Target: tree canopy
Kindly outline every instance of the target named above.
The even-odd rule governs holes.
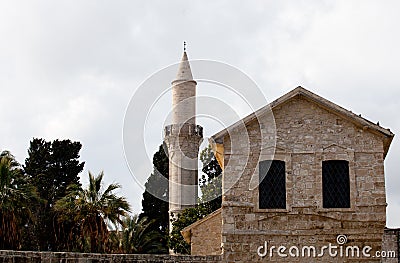
[[[136,214],[135,216],[126,217],[123,222],[122,239],[121,245],[123,253],[152,254],[158,254],[165,249],[162,242],[159,241],[164,238],[159,231],[153,229],[153,225],[155,222],[155,220],[150,220],[146,217],[139,218]]]
[[[109,233],[108,224],[112,224],[117,231],[123,224],[124,218],[130,210],[130,206],[124,197],[119,197],[113,192],[121,186],[118,184],[111,184],[104,188],[102,181],[105,173],[101,172],[97,177],[89,172],[89,185],[84,189],[79,185],[73,184],[67,187],[68,194],[57,201],[54,207],[59,223],[68,222],[72,222],[75,227],[78,227],[78,239],[72,240],[78,247],[80,251],[91,252],[108,252],[108,243]],[[75,233],[70,233],[72,237]],[[73,228],[72,231],[77,232]]]
[[[52,208],[53,208],[57,200],[65,196],[67,188],[70,184],[80,185],[79,178],[79,174],[83,169],[85,163],[79,161],[80,156],[79,152],[82,146],[80,142],[73,142],[69,140],[55,140],[51,142],[43,139],[34,138],[30,143],[28,151],[28,157],[25,161],[24,170],[28,175],[32,184],[37,190],[39,197],[43,202],[35,204],[33,206],[36,218],[35,224],[31,226],[27,231],[29,235],[37,240],[30,240],[30,244],[26,244],[26,249],[55,250],[63,250],[67,249],[64,245],[68,237],[63,235],[64,231],[59,230],[67,227],[66,225],[60,226]]]
[[[154,221],[147,231],[158,231],[162,237],[160,241],[161,243],[160,249],[157,253],[168,253],[167,243],[169,232],[169,205],[168,201],[169,195],[169,185],[168,181],[169,177],[169,159],[168,159],[166,146],[162,144],[154,155],[153,158],[153,172],[149,177],[145,185],[145,192],[143,193],[142,206],[142,212],[139,216],[139,220],[145,217],[150,221]],[[162,199],[158,198],[162,196]]]
[[[177,253],[186,254],[190,253],[190,245],[185,242],[181,234],[182,229],[221,207],[221,170],[209,146],[199,155],[203,165],[199,184],[202,194],[196,207],[184,210],[172,223],[173,230],[169,233],[169,161],[165,145],[161,145],[153,157],[153,171],[146,183],[142,201],[143,211],[140,215],[129,216],[130,207],[126,199],[115,194],[120,184],[103,185],[104,172],[96,176],[89,172],[89,186],[82,187],[79,176],[85,164],[79,160],[82,143],[67,140],[47,141],[43,139],[34,138],[30,143],[25,163],[22,167],[9,152],[5,151],[0,154],[0,249],[48,250],[57,251],[132,253],[168,253],[169,247]]]
[[[200,160],[202,163],[202,171],[203,173],[199,180],[199,184],[202,194],[199,203],[202,203],[207,209],[209,213],[213,212],[221,207],[222,199],[222,170],[211,149],[210,145],[200,153]]]
[[[29,179],[23,171],[21,165],[17,162],[12,154],[6,150],[0,153],[0,249],[21,249],[22,245],[22,236],[24,226],[31,223],[33,219],[31,208],[31,204],[39,201],[34,187],[30,184]]]

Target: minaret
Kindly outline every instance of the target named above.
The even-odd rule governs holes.
[[[185,47],[184,51],[175,80],[172,81],[172,124],[165,127],[164,134],[164,140],[168,148],[169,158],[169,209],[170,219],[187,208],[195,206],[198,194],[198,153],[203,134],[202,127],[196,124],[196,82],[193,78]]]

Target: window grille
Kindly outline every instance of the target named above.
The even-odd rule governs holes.
[[[286,209],[286,183],[285,162],[276,160],[268,160],[266,161],[261,161],[259,164],[259,209]]]
[[[323,194],[323,208],[350,208],[350,191],[349,170],[349,166],[348,161],[340,160],[330,160],[328,161],[323,161],[322,166],[322,172]]]

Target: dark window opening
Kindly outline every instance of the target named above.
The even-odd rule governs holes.
[[[259,209],[286,209],[286,190],[285,167],[285,162],[276,160],[269,160],[265,161],[261,161],[259,164]]]
[[[348,161],[338,160],[331,160],[327,161],[322,161],[322,173],[323,195],[323,208],[350,208],[350,189],[349,170],[349,166]]]

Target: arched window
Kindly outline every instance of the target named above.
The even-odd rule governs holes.
[[[259,209],[286,209],[286,191],[285,168],[285,162],[276,160],[268,160],[259,162]]]
[[[349,169],[349,165],[348,161],[340,160],[331,160],[327,161],[322,161],[322,173],[323,195],[323,208],[350,208],[350,190]]]

